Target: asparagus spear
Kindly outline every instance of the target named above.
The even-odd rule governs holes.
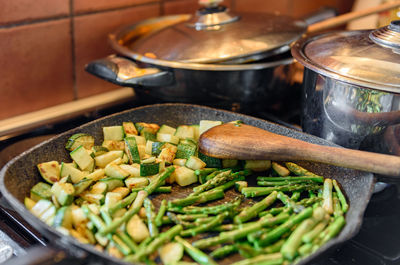
[[[285,181],[289,182],[296,181],[302,181],[306,182],[310,181],[319,183],[323,183],[324,179],[322,176],[318,176],[314,175],[315,176],[296,176],[278,177],[263,177],[261,176],[257,177],[257,180],[260,181],[280,182]]]
[[[235,185],[238,181],[242,181],[246,179],[245,178],[244,176],[239,176],[234,179],[223,184],[212,189],[210,190],[219,189],[224,190],[224,191],[234,186],[235,186]]]
[[[178,199],[172,200],[174,201],[169,201],[168,204],[169,207],[174,206],[186,206],[195,204],[204,203],[213,200],[219,199],[224,197],[224,192],[221,190],[216,189],[218,190],[207,191],[209,192],[204,192],[200,194],[186,197],[187,198]]]
[[[107,235],[109,233],[113,232],[121,225],[126,222],[134,215],[139,211],[143,204],[144,199],[148,196],[147,192],[143,190],[144,191],[139,191],[137,196],[131,206],[129,210],[120,218],[115,220],[110,224],[103,228],[99,229],[99,234],[103,236]]]
[[[344,216],[339,216],[320,234],[321,241],[319,245],[322,245],[328,241],[336,236],[341,230],[345,224],[346,222]]]
[[[293,173],[300,176],[307,176],[318,177],[322,177],[320,176],[319,176],[298,165],[294,163],[290,162],[286,162],[285,164],[288,169]]]
[[[324,219],[326,220],[321,220],[319,223],[315,225],[313,229],[302,236],[302,241],[305,243],[312,243],[317,236],[324,230],[328,223],[328,220]]]
[[[269,210],[263,211],[258,214],[259,217],[262,217],[266,215],[271,214],[274,216],[280,213],[285,209],[287,208],[285,207],[280,207],[276,208],[273,208]]]
[[[131,262],[136,262],[140,261],[145,257],[149,255],[155,251],[162,245],[170,241],[183,230],[181,225],[175,225],[175,226],[168,230],[164,232],[159,234],[159,236],[154,238],[148,245],[144,247],[140,247],[138,251],[133,255],[127,256],[124,261]]]
[[[155,189],[156,189],[164,183],[165,179],[169,177],[173,172],[175,169],[175,167],[171,166],[167,168],[165,168],[165,169],[162,173],[158,174],[156,178],[153,179],[147,187],[145,187],[144,192],[145,190],[148,194],[149,195],[155,191]]]
[[[208,214],[199,213],[197,214],[179,214],[178,213],[177,218],[183,221],[193,221],[200,220],[202,218],[207,218],[209,217]]]
[[[233,263],[231,264],[234,265],[262,265],[273,265],[282,264],[283,262],[283,258],[281,253],[275,253],[271,254],[267,254],[259,255],[255,257],[243,260]]]
[[[167,202],[164,198],[164,200],[162,200],[159,210],[155,218],[155,222],[158,227],[162,225],[163,224],[162,219],[165,214],[166,211],[168,207],[167,206]]]
[[[238,251],[238,248],[236,244],[232,244],[234,245],[226,245],[220,248],[218,248],[210,253],[210,256],[215,259],[219,259],[229,255],[233,253]]]
[[[203,265],[217,265],[217,264],[213,259],[203,252],[190,244],[190,243],[183,239],[179,236],[175,236],[175,240],[183,245],[185,250],[192,258],[194,260],[199,263]]]
[[[342,211],[345,213],[347,212],[348,208],[349,207],[345,197],[336,180],[333,180],[332,183],[339,199],[342,207]]]
[[[285,194],[282,192],[278,192],[277,197],[280,201],[286,205],[284,206],[291,208],[297,213],[302,211],[303,209],[304,211],[304,206],[297,204],[290,198]]]
[[[192,206],[182,207],[184,208],[178,207],[169,207],[168,210],[170,211],[187,214],[211,214],[215,215],[225,211],[230,211],[235,208],[239,206],[242,198],[239,196],[232,202],[225,202],[225,203],[213,206],[206,206],[202,207]]]
[[[172,191],[172,187],[170,186],[159,186],[161,187],[157,187],[154,191],[154,193],[171,193]],[[147,187],[141,187],[137,188],[133,188],[132,191],[133,192],[137,192],[141,190],[143,190]]]
[[[331,214],[333,213],[333,209],[332,192],[332,180],[330,179],[325,179],[324,183],[323,194],[323,204],[322,206],[327,213]]]
[[[299,184],[306,184],[304,183],[310,184],[314,182],[309,180],[304,180],[303,179],[299,180],[281,181],[274,181],[258,180],[257,183],[258,186],[267,186],[265,187],[272,186],[281,186]]]
[[[285,213],[286,214],[281,214],[275,217],[269,218],[263,218],[256,222],[250,224],[242,228],[237,229],[232,231],[224,232],[221,233],[217,236],[203,239],[193,242],[193,245],[201,249],[203,249],[211,246],[228,242],[234,242],[234,241],[247,236],[247,234],[254,232],[264,227],[275,225],[286,221],[289,219],[289,215]]]
[[[281,249],[286,240],[286,239],[283,238],[281,239],[267,247],[263,248],[263,252],[267,254],[276,253],[276,252],[280,252]]]
[[[206,231],[208,231],[212,228],[221,224],[228,215],[229,217],[229,213],[228,212],[224,212],[215,217],[210,222],[202,224],[193,228],[186,230],[185,230],[181,232],[181,236],[185,237],[188,236],[195,236]]]
[[[299,197],[300,199],[301,193],[300,191],[297,191],[293,192],[292,196],[289,198],[294,201],[298,201]]]
[[[243,188],[241,193],[247,197],[251,197],[264,196],[269,194],[275,191],[289,192],[292,191],[298,191],[310,189],[316,190],[314,189],[319,189],[319,185],[307,184],[297,184],[295,185],[290,185],[275,187],[249,187]]]
[[[302,236],[313,228],[315,221],[311,218],[310,218],[301,222],[297,227],[291,234],[284,244],[283,245],[280,251],[285,258],[291,261],[293,261],[297,254],[297,251],[300,246],[302,242]]]
[[[297,224],[311,216],[313,211],[311,207],[304,209],[303,211],[298,214],[291,217],[287,221],[271,231],[264,236],[260,238],[259,243],[261,246],[265,246],[275,242],[279,240],[281,236],[287,232],[293,227]]]
[[[274,191],[262,200],[260,202],[256,203],[250,207],[248,207],[241,211],[239,215],[235,216],[234,221],[234,223],[238,224],[243,223],[257,216],[259,212],[263,211],[263,210],[274,203],[277,197],[278,192]]]
[[[147,220],[148,227],[150,234],[151,237],[156,237],[158,234],[158,230],[155,220],[154,206],[153,204],[149,198],[145,198],[143,204],[145,209]]]
[[[108,209],[108,212],[111,216],[116,212],[121,209],[126,207],[133,202],[133,201],[136,197],[137,196],[137,192],[132,192],[132,193],[120,201],[118,202],[113,206]]]
[[[205,168],[201,169],[198,169],[194,172],[198,177],[200,183],[202,184],[206,182],[207,181],[206,178],[208,175],[219,170],[216,168]]]
[[[193,195],[197,195],[205,191],[209,190],[225,183],[232,180],[233,178],[231,174],[231,170],[227,170],[229,171],[224,171],[220,173],[211,179],[207,181],[203,184],[195,187],[193,189]]]

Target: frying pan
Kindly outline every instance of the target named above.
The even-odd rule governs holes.
[[[322,145],[334,146],[334,144],[322,139],[277,125],[263,120],[244,115],[202,106],[185,104],[156,104],[137,108],[102,118],[61,134],[36,146],[13,159],[0,172],[0,191],[20,215],[47,238],[53,244],[47,248],[35,248],[35,252],[47,253],[46,257],[50,260],[55,258],[51,255],[58,255],[58,257],[70,257],[95,259],[103,264],[126,264],[125,262],[98,251],[90,245],[82,244],[73,238],[62,234],[52,227],[48,226],[30,213],[23,205],[24,196],[28,196],[33,185],[42,180],[37,171],[36,165],[41,162],[53,160],[62,161],[70,161],[69,154],[63,147],[66,141],[72,134],[80,132],[94,135],[96,143],[100,143],[102,138],[102,127],[120,124],[124,121],[145,122],[152,122],[174,126],[182,124],[198,124],[200,120],[219,120],[225,122],[236,120],[241,120],[247,124],[254,126],[279,134]],[[362,222],[363,215],[372,193],[375,181],[373,174],[321,164],[298,162],[300,164],[318,174],[335,179],[341,184],[348,199],[350,207],[346,215],[347,224],[338,236],[297,264],[305,264],[315,259],[324,257],[328,250],[353,237],[358,231]],[[191,187],[180,187],[174,186],[172,194],[162,194],[152,198],[157,208],[162,198],[183,197],[191,192]],[[229,264],[240,257],[236,256],[222,260],[221,264]],[[225,200],[231,200],[235,195],[234,191],[228,191]],[[24,261],[31,261],[35,255],[28,254]],[[11,259],[10,264],[19,264]]]

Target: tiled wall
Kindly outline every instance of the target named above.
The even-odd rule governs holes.
[[[0,0],[0,120],[21,114],[111,90],[118,87],[87,74],[83,69],[85,64],[95,59],[100,58],[112,53],[107,43],[107,34],[119,27],[148,18],[167,14],[184,13],[193,13],[198,7],[196,0],[42,0]],[[300,17],[318,9],[323,5],[336,7],[342,13],[350,10],[353,1],[349,0],[225,0],[224,4],[236,11],[268,12],[278,11],[284,14]]]

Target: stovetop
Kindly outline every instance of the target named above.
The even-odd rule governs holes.
[[[386,188],[374,194],[366,210],[360,231],[355,237],[334,250],[322,259],[311,264],[316,265],[352,264],[357,265],[389,265],[400,264],[400,185],[393,183],[387,183]],[[3,198],[0,198],[0,263],[12,255],[17,256],[25,255],[27,250],[38,245],[46,245],[46,240],[18,216]],[[138,106],[137,102],[130,102],[99,111],[93,112],[83,116],[54,125],[50,125],[20,136],[5,140],[0,142],[0,168],[13,157],[32,146],[59,133],[106,115]],[[299,124],[299,113],[291,111],[284,113],[277,111],[280,106],[270,106],[271,108],[255,112],[236,105],[228,105],[222,108],[234,110],[285,125],[299,130],[295,124]]]

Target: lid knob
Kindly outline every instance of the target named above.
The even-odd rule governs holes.
[[[400,54],[400,20],[394,20],[396,21],[392,21],[389,25],[375,30],[370,33],[369,38],[374,42],[377,44],[386,48],[389,48],[393,50],[393,52]]]

